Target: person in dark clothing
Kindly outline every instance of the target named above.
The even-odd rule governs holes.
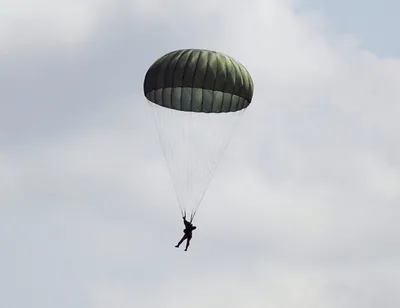
[[[195,226],[190,222],[186,220],[186,216],[184,216],[182,217],[184,221],[185,229],[183,230],[184,234],[180,241],[179,242],[175,247],[179,248],[179,247],[181,244],[185,239],[187,240],[186,245],[185,251],[187,251],[188,247],[189,247],[190,241],[192,237],[192,231],[196,229],[197,227]]]

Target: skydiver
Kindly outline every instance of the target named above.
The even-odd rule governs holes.
[[[186,215],[185,215],[181,218],[183,218],[185,229],[183,230],[184,234],[180,241],[179,242],[175,247],[179,248],[179,247],[181,244],[185,239],[187,240],[186,245],[185,251],[187,251],[188,247],[189,247],[190,241],[192,237],[192,231],[196,229],[197,227],[193,225],[191,221],[190,222],[186,220]]]

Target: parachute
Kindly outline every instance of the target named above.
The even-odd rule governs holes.
[[[254,88],[252,78],[244,66],[232,58],[219,52],[201,49],[184,49],[170,52],[154,62],[146,73],[144,81],[144,94],[153,113],[160,141],[173,183],[182,215],[190,212],[192,221],[202,201],[215,170],[220,162],[224,152],[232,138],[238,122],[251,102]]]

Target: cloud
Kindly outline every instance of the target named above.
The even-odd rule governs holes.
[[[0,172],[1,231],[0,241],[5,252],[0,258],[4,296],[0,296],[0,306],[61,307],[60,297],[66,306],[103,308],[113,306],[179,307],[216,306],[245,307],[397,307],[399,240],[397,223],[400,179],[398,105],[399,59],[385,60],[359,48],[356,39],[325,31],[327,22],[318,12],[295,12],[291,2],[271,1],[229,2],[210,1],[203,5],[180,1],[166,3],[154,1],[86,2],[58,4],[57,8],[45,2],[33,8],[7,4],[7,27],[1,38],[12,51],[12,61],[3,61],[0,125],[1,129]],[[146,69],[158,57],[169,50],[187,47],[210,48],[230,54],[247,66],[255,81],[255,96],[211,183],[196,220],[199,225],[188,253],[173,248],[181,235],[179,212],[151,113],[142,96],[142,80]],[[32,28],[16,22],[20,19],[42,21]],[[49,47],[55,42],[74,46],[74,51]],[[28,29],[40,37],[33,45]],[[39,47],[32,56],[25,46]],[[11,32],[20,24],[20,32]],[[11,42],[11,33],[17,33]]]
[[[0,34],[1,47],[0,51],[3,56],[12,57],[14,53],[20,53],[21,50],[26,50],[32,53],[36,53],[35,50],[39,49],[66,48],[74,48],[75,45],[83,43],[94,33],[102,20],[106,15],[114,6],[111,2],[103,0],[99,1],[59,1],[56,3],[52,1],[44,0],[35,1],[34,5],[31,1],[23,1],[15,2],[6,0],[2,2],[0,17],[2,21],[2,28]]]

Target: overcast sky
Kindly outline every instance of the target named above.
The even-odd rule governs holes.
[[[217,1],[57,0],[2,0],[0,9],[0,307],[13,308],[243,307],[279,308],[400,308],[400,123],[400,46],[398,40],[399,19],[392,14],[400,9],[396,1],[363,1],[291,0]],[[142,93],[144,74],[153,61],[167,52],[182,48],[207,48],[229,54],[245,65],[253,77],[255,88],[254,98],[210,185],[197,216],[195,234],[188,252],[173,247],[182,235],[182,221],[150,109]]]

